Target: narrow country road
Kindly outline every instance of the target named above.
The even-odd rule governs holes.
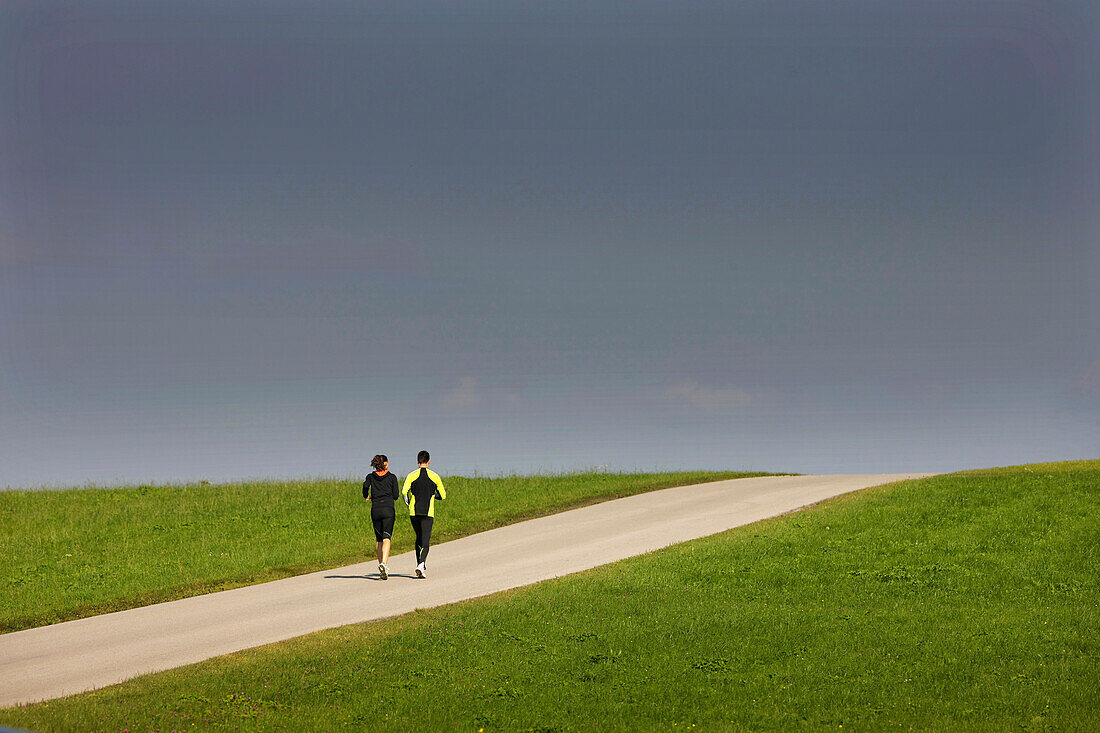
[[[847,492],[927,474],[887,474],[877,475],[796,476],[735,479],[650,492],[514,524],[431,547],[427,580],[414,579],[412,552],[390,558],[391,579],[380,581],[375,561],[135,609],[0,635],[0,707],[61,697],[109,685],[146,673],[159,671],[333,627],[403,614],[416,609],[443,605],[591,568],[777,515]],[[437,522],[446,523],[445,506]]]

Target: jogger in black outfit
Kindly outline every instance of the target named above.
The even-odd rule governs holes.
[[[410,518],[416,537],[416,555],[417,565],[415,569],[416,577],[426,578],[426,558],[429,550],[432,527],[434,520],[434,509],[435,499],[446,499],[446,492],[439,476],[428,468],[430,457],[428,451],[420,451],[417,458],[418,469],[407,476],[401,491],[401,495],[409,505]]]
[[[395,520],[395,500],[401,495],[396,477],[388,471],[388,458],[383,455],[376,455],[371,463],[375,471],[367,475],[363,484],[363,497],[372,501],[371,517],[377,545],[377,554],[379,565],[379,574],[384,581],[388,578],[388,570],[386,564],[389,558],[392,534]]]

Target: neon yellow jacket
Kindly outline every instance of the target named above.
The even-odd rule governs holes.
[[[446,499],[446,493],[442,480],[436,473],[425,467],[421,467],[406,476],[401,492],[402,497],[409,506],[409,516],[427,516],[434,517],[434,503],[436,498]]]

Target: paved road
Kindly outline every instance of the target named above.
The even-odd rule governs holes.
[[[0,707],[60,697],[109,685],[146,673],[163,670],[329,628],[403,614],[416,609],[442,605],[591,568],[787,512],[847,492],[924,474],[768,477],[729,480],[650,492],[531,520],[431,547],[428,580],[413,579],[413,557],[411,552],[391,558],[391,580],[379,580],[376,563],[369,562],[181,600],[0,635]],[[447,522],[445,503],[437,522]]]

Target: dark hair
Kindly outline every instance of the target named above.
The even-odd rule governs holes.
[[[425,450],[421,450],[417,455],[417,464],[423,464],[429,462],[430,458],[429,452]]]
[[[380,471],[384,469],[385,465],[388,461],[388,458],[384,455],[379,454],[374,457],[371,462],[371,466],[377,471]]]

